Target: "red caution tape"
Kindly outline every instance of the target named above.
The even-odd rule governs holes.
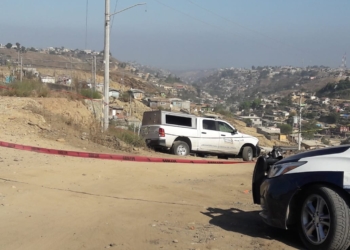
[[[52,149],[43,148],[11,143],[0,141],[0,146],[10,148],[21,150],[30,151],[40,153],[51,154],[55,155],[68,156],[86,158],[90,158],[110,160],[126,161],[141,162],[148,162],[171,163],[183,163],[204,164],[235,164],[250,163],[252,162],[232,161],[224,161],[202,160],[178,159],[149,157],[143,156],[122,155],[110,154],[95,153],[85,152],[72,151]]]

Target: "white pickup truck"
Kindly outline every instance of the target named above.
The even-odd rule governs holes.
[[[255,157],[259,156],[260,150],[257,138],[249,135],[238,132],[235,128],[226,121],[213,118],[202,117],[198,117],[194,115],[164,111],[148,111],[144,113],[141,128],[141,135],[145,138],[146,142],[149,147],[170,149],[173,154],[185,156],[192,152],[201,155],[216,155],[220,158],[237,157],[241,157],[245,161],[250,161]]]

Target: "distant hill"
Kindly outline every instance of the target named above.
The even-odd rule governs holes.
[[[200,79],[207,77],[211,75],[217,71],[217,69],[207,69],[205,70],[200,70],[182,71],[172,71],[175,75],[181,78],[184,82],[189,83],[193,83],[199,80]]]
[[[345,80],[340,80],[339,82],[331,83],[327,83],[326,86],[325,86],[318,91],[317,90],[317,95],[323,97],[321,96],[326,96],[332,98],[350,99],[350,81],[348,76]]]

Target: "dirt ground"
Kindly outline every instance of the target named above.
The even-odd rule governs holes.
[[[195,250],[202,249],[300,249],[301,245],[295,233],[271,228],[263,223],[258,214],[261,207],[252,204],[251,183],[253,164],[216,165],[161,163],[144,163],[89,159],[49,155],[0,147],[0,249],[54,249],[176,249]],[[44,99],[34,99],[8,98],[0,97],[0,140],[10,142],[35,146],[69,150],[116,153],[122,153],[84,140],[62,127],[63,131],[51,130],[55,120],[45,120],[42,116],[32,112],[32,107],[43,106],[52,113],[63,114],[68,118],[77,119],[85,116],[81,123],[89,124],[89,116],[79,102]],[[170,157],[169,155],[143,151],[123,153],[123,154],[135,153],[161,157]],[[66,108],[75,105],[74,112]],[[50,137],[44,131],[54,134]]]
[[[253,164],[222,165],[168,164],[141,163],[88,159],[48,155],[5,148],[0,148],[0,166],[1,170],[0,185],[0,249],[103,249],[107,248],[124,249],[300,249],[300,242],[294,233],[271,228],[265,225],[258,216],[259,206],[252,204],[250,189]]]

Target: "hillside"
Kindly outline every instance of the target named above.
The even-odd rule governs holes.
[[[306,91],[315,92],[331,82],[336,82],[346,77],[350,72],[345,72],[343,78],[339,78],[339,70],[325,67],[310,67],[306,68],[290,67],[264,67],[259,67],[252,69],[237,69],[233,68],[227,69],[221,69],[192,83],[201,94],[200,101],[204,102],[206,100],[216,99],[227,104],[232,104],[236,102],[241,102],[247,99],[257,98],[257,95],[264,96],[275,94],[286,95],[292,92],[299,91]]]
[[[349,78],[344,79],[346,80],[341,80],[338,82],[334,82],[328,83],[322,88],[318,90],[317,94],[320,96],[326,96],[332,98],[336,98],[349,99],[350,97],[350,82]]]
[[[77,82],[91,82],[92,74],[92,56],[81,52],[56,54],[45,53],[30,51],[25,51],[27,52],[19,54],[22,58],[24,68],[33,68],[37,70],[40,75],[48,75],[58,77],[66,76],[70,77]],[[139,77],[133,72],[124,68],[119,67],[119,61],[112,57],[111,56],[110,71],[110,87],[118,89],[122,91],[132,88],[142,89],[151,93],[156,91],[153,86]],[[15,49],[0,49],[0,77],[2,80],[5,76],[12,75],[14,72],[19,79],[18,66],[18,54]],[[100,84],[104,82],[104,71],[103,56],[99,54],[96,58],[96,82]]]
[[[28,51],[22,54],[24,67],[36,68],[40,75],[49,75],[57,77],[64,76],[70,76],[76,82],[91,82],[91,62],[87,61],[92,57],[83,53],[73,54],[51,54]],[[125,91],[131,88],[141,89],[148,95],[152,95],[160,91],[158,86],[144,79],[131,70],[133,67],[119,67],[119,61],[112,59],[110,75],[110,87]],[[230,79],[241,81],[246,74],[243,72],[236,72],[231,70],[217,71],[210,70],[206,71],[201,71],[196,77],[204,76],[200,82],[204,83],[205,88],[201,88],[202,91],[214,91],[218,96],[230,94],[225,87],[222,90],[222,83],[226,86],[230,84]],[[0,49],[0,58],[6,58],[6,65],[0,66],[0,77],[4,77],[13,73],[19,77],[17,62],[17,54],[16,50],[10,49]],[[111,105],[122,107],[126,116],[131,110],[131,115],[139,119],[142,119],[143,112],[151,109],[141,101],[134,100],[130,103],[119,100],[114,100]],[[239,131],[258,137],[262,146],[271,147],[276,144],[281,145],[281,142],[267,140],[264,136],[257,133],[255,128],[246,127],[246,124],[238,120],[231,118],[226,118],[230,123],[236,127]],[[186,85],[187,90],[180,93],[179,97],[187,99],[196,96],[195,92],[199,89],[196,86]],[[101,60],[101,56],[97,56],[97,68],[96,77],[97,83],[103,83],[104,77]],[[170,73],[167,77],[162,76],[163,82],[169,86],[176,84],[165,82],[171,77]],[[251,85],[257,84],[257,77],[249,77]],[[218,77],[220,78],[219,84],[215,84]],[[189,73],[187,77],[193,77],[193,73]],[[263,84],[270,84],[269,82],[259,81]],[[174,75],[173,79],[178,79]],[[210,80],[209,83],[204,80]]]

